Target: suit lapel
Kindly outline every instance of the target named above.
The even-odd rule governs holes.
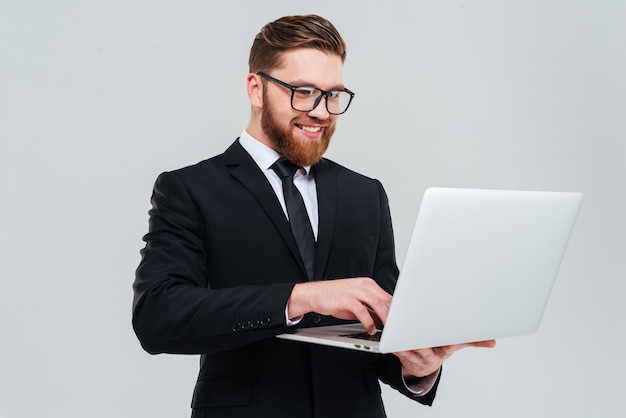
[[[316,248],[315,279],[322,280],[328,258],[334,233],[334,229],[336,216],[337,192],[337,183],[336,172],[327,161],[323,159],[318,164],[313,167],[317,191],[319,217],[318,236]]]
[[[306,270],[300,254],[288,221],[272,188],[267,179],[249,154],[243,148],[237,141],[229,147],[224,154],[227,169],[230,170],[231,175],[245,187],[255,198],[274,224],[290,249],[293,255],[296,259],[305,277],[306,277]]]

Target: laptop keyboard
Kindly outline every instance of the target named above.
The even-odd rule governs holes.
[[[370,341],[380,341],[381,335],[382,335],[382,331],[377,331],[375,335],[371,335],[365,332],[349,334],[339,335],[342,337],[355,338]]]

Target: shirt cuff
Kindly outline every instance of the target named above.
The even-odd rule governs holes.
[[[285,313],[286,325],[288,327],[294,326],[301,322],[301,321],[303,318],[303,316],[301,316],[292,320],[288,317],[289,307],[288,302],[285,309]]]
[[[439,376],[441,368],[434,373],[430,375],[423,377],[419,377],[403,376],[403,381],[406,387],[409,391],[415,395],[419,396],[423,396],[427,394],[431,391],[435,384]]]

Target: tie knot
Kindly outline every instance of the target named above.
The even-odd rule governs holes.
[[[295,173],[300,167],[283,158],[281,158],[274,163],[271,167],[277,174],[281,179],[289,177],[293,177]]]

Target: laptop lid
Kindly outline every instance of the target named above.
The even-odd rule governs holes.
[[[381,341],[381,351],[389,352],[529,334],[538,329],[577,216],[582,198],[581,193],[568,193],[432,188],[426,191],[417,219]]]

